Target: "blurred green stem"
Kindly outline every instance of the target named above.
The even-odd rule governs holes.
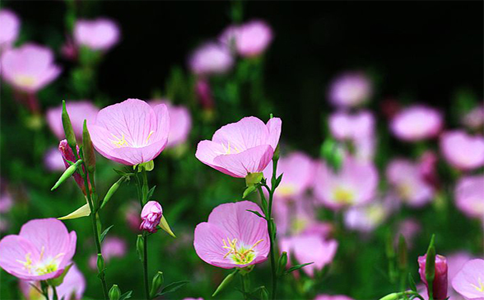
[[[148,195],[149,189],[146,171],[143,167],[141,173],[141,181],[138,174],[136,175],[138,191],[141,209],[147,203],[148,199]],[[148,257],[147,250],[148,246],[147,241],[148,236],[143,232],[143,240],[144,244],[143,255],[143,262],[142,260],[143,268],[143,272],[145,292],[145,296],[147,300],[150,300],[150,291],[148,275]]]

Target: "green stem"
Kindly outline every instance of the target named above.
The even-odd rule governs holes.
[[[248,283],[249,277],[248,279],[249,274],[243,274],[245,275],[241,275],[242,285],[242,290],[244,294],[244,299],[247,300],[248,298],[247,293],[248,293],[250,289],[249,288],[249,281]]]
[[[150,300],[150,291],[148,277],[148,257],[147,253],[148,243],[148,236],[146,235],[144,235],[144,251],[143,255],[144,255],[143,263],[144,279],[145,291],[146,299],[149,300]]]
[[[143,253],[143,272],[145,291],[146,300],[150,300],[150,291],[148,275],[148,255],[147,251],[148,245],[148,236],[143,233],[144,248]],[[140,197],[141,210],[147,202],[148,192],[149,190],[147,177],[146,170],[143,168],[141,172],[142,173],[142,177],[141,181],[136,175],[138,186],[138,193]]]
[[[53,292],[53,300],[57,300],[59,299],[58,297],[57,290],[55,286],[52,286]]]

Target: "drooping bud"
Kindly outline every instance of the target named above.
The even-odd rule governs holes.
[[[68,113],[66,109],[66,105],[65,100],[63,100],[62,105],[62,122],[67,142],[71,149],[75,149],[77,144],[76,141],[75,135],[70,119]]]
[[[140,230],[147,231],[151,233],[155,233],[162,217],[162,208],[160,204],[156,201],[150,201],[145,204],[142,210],[141,215],[142,222],[140,225]]]
[[[121,296],[121,291],[118,286],[119,285],[114,284],[113,285],[109,291],[109,299],[112,300],[119,300]]]
[[[88,169],[89,173],[93,173],[95,171],[95,167],[96,163],[95,156],[94,148],[91,139],[90,134],[87,128],[87,124],[86,120],[84,120],[83,131],[83,157],[86,165]]]
[[[163,274],[161,271],[157,271],[159,272],[153,277],[151,289],[150,294],[151,297],[154,298],[156,294],[164,283],[164,279]]]
[[[68,144],[68,140],[62,140],[59,145],[59,150],[64,160],[64,163],[66,167],[67,168],[72,167],[71,166],[68,161],[76,163],[76,159],[73,152],[71,148]],[[82,177],[79,173],[75,172],[74,171],[73,176],[78,186],[80,187],[84,194],[86,194],[86,191],[83,178]],[[76,147],[78,153],[78,158],[79,156],[79,149],[76,145]],[[85,172],[85,170],[83,167],[83,171]]]
[[[433,280],[431,285],[432,289],[431,293],[429,289],[428,278],[432,276],[426,272],[426,268],[428,265],[432,265],[431,261],[427,261],[428,254],[418,257],[419,268],[419,272],[421,279],[426,285],[429,297],[432,292],[433,299],[438,300],[443,300],[447,299],[448,283],[448,271],[447,262],[445,257],[440,255],[435,255]]]

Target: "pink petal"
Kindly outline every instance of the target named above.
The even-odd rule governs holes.
[[[217,130],[213,136],[212,141],[223,144],[228,148],[230,142],[230,148],[234,149],[237,151],[241,152],[245,150],[256,146],[268,144],[268,138],[269,134],[266,125],[259,119],[255,117],[245,117],[238,122],[226,125]]]
[[[227,250],[223,248],[223,240],[227,238],[227,233],[225,232],[217,226],[206,222],[204,222],[197,225],[195,229],[194,238],[194,244],[195,250],[198,256],[204,261],[212,265],[223,268],[228,269],[240,266],[231,262],[231,260],[224,258],[224,257],[227,252]]]
[[[260,146],[254,147],[240,153],[236,154],[230,154],[217,156],[214,160],[215,164],[235,175],[234,177],[238,177],[242,178],[246,177],[250,173],[255,173],[262,172],[270,162],[272,158],[274,150],[271,146],[267,145],[262,145]]]

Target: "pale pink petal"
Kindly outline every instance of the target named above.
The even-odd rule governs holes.
[[[34,247],[35,247],[40,251],[44,246],[45,250],[44,255],[47,257],[54,257],[58,254],[66,250],[70,250],[70,242],[71,242],[69,234],[64,224],[60,221],[54,218],[40,219],[32,220],[23,225],[18,235],[30,241]]]
[[[23,237],[15,235],[8,235],[3,238],[0,242],[0,267],[9,273],[19,278],[28,279],[32,276],[24,266],[22,262],[26,262],[26,256],[31,252],[31,258],[35,259],[39,257],[40,253],[34,245],[30,241]]]
[[[213,136],[212,141],[223,144],[227,147],[239,152],[241,152],[247,149],[257,146],[267,144],[268,134],[268,129],[264,123],[259,119],[255,117],[245,117],[238,122],[226,125],[217,130]]]
[[[262,172],[266,167],[271,160],[273,155],[274,150],[271,146],[267,145],[260,146],[254,147],[237,154],[230,154],[217,156],[214,160],[214,163],[219,166],[226,170],[230,170],[229,172],[235,175],[234,177],[238,177],[242,178],[246,177],[250,173],[255,173]]]
[[[268,140],[268,144],[271,145],[274,150],[275,150],[279,142],[280,137],[282,129],[282,120],[279,118],[271,118],[266,125],[269,133]]]
[[[223,248],[223,240],[226,239],[228,234],[216,225],[205,222],[197,225],[194,236],[194,245],[196,253],[201,259],[210,264],[219,267],[227,269],[237,267],[239,266],[230,260],[223,257],[227,254],[227,250]]]

